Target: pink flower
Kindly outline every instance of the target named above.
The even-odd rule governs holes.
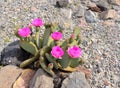
[[[20,28],[22,29],[18,29],[18,32],[19,36],[23,37],[27,37],[30,36],[31,32],[30,28]]]
[[[37,18],[35,19],[31,22],[34,26],[39,27],[43,25],[43,22],[41,18]]]
[[[56,58],[61,59],[61,58],[64,54],[64,52],[60,46],[54,46],[51,51],[52,56]]]
[[[51,36],[54,40],[58,40],[62,39],[62,33],[60,32],[53,32],[51,35]]]
[[[79,58],[81,56],[82,52],[82,50],[77,46],[71,46],[73,47],[69,47],[67,51],[69,56],[73,58]]]

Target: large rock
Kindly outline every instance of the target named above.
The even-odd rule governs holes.
[[[1,53],[0,63],[4,65],[10,65],[8,64],[14,65],[18,65],[23,61],[28,58],[29,58],[29,56],[30,54],[26,52],[22,49],[21,49],[19,45],[19,41],[14,41],[16,42],[13,42],[6,47],[5,47]]]
[[[70,74],[68,78],[67,78],[63,81],[62,86],[61,88],[90,88],[90,87],[85,77],[85,74],[81,72],[74,72]]]
[[[104,20],[109,19],[114,19],[116,16],[116,11],[112,9],[109,10],[105,11],[104,10],[101,14],[100,12],[100,18],[102,19],[106,19]]]
[[[72,0],[59,0],[58,2],[57,0],[57,5],[60,7],[67,7],[69,3],[70,5],[71,1]]]
[[[9,65],[8,66],[2,67],[0,70],[0,88],[12,88],[12,86],[15,81],[19,76],[21,74],[22,70],[15,66]]]
[[[80,5],[75,13],[75,16],[79,18],[79,17],[83,17],[85,12],[85,8],[81,5]]]
[[[51,77],[41,69],[38,69],[36,73],[32,79],[30,83],[30,87],[28,88],[54,88],[53,79],[52,77]]]
[[[108,0],[109,2],[110,3],[116,5],[120,5],[120,0]]]
[[[90,10],[88,10],[87,12],[86,10],[85,16],[86,22],[91,23],[93,23],[97,21],[98,20],[96,15],[94,14],[95,13]]]
[[[23,70],[21,75],[20,76],[15,82],[13,86],[13,88],[29,88],[29,85],[30,81],[34,75],[35,71],[31,69],[26,69],[24,70]]]

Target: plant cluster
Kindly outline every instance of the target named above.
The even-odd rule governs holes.
[[[81,57],[82,53],[82,51],[80,47],[79,46],[81,41],[80,38],[80,28],[75,28],[70,38],[63,40],[63,30],[59,29],[58,25],[56,24],[50,23],[52,24],[44,24],[41,18],[37,18],[31,21],[31,26],[26,27],[16,30],[15,34],[20,40],[20,47],[31,54],[30,58],[24,61],[20,64],[20,67],[25,67],[31,64],[32,63],[34,63],[36,67],[41,67],[48,73],[53,76],[54,76],[54,69],[59,70],[69,71],[70,72],[75,71],[77,66],[83,63],[83,61]],[[40,29],[45,30],[43,36],[40,35]],[[42,29],[42,26],[46,27],[44,28],[46,29]],[[36,31],[33,31],[34,30]]]

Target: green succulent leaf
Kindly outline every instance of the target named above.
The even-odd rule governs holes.
[[[68,45],[71,46],[77,45],[78,42],[75,40],[70,44]]]
[[[79,35],[79,34],[81,30],[79,27],[78,27],[74,28],[73,34],[74,33],[75,35]]]
[[[41,49],[40,50],[40,54],[41,56],[45,56],[45,53],[49,53],[51,49],[50,47],[46,46],[45,46]]]
[[[54,66],[57,70],[59,68],[57,63],[55,59],[56,58],[54,58],[50,55],[47,53],[45,54],[48,61],[54,64]]]
[[[38,49],[40,49],[42,44],[41,45],[42,41],[41,40],[43,39],[40,39],[39,32],[37,32],[35,36],[35,44],[37,45]]]
[[[52,32],[55,32],[58,27],[59,26],[55,23],[53,23],[52,22],[51,27]]]
[[[20,65],[21,68],[25,67],[29,65],[33,62],[35,61],[35,57],[31,57],[33,58],[30,58],[22,62]]]
[[[47,46],[52,46],[52,44],[54,41],[51,37],[50,35],[48,41]]]
[[[69,40],[67,39],[63,42],[62,41],[61,47],[64,49],[62,50],[66,50],[66,49],[68,45]]]
[[[38,51],[38,50],[35,44],[32,42],[20,41],[20,46],[26,51],[32,54],[33,55],[35,55]]]
[[[20,65],[21,68],[25,67],[29,65],[35,61],[39,58],[39,54],[38,52],[35,56],[28,59],[22,62]]]
[[[49,66],[48,68],[44,57],[40,57],[40,61],[39,59],[40,64],[43,69],[44,70],[52,76],[54,76],[54,72],[50,69],[49,70]]]
[[[79,59],[75,58],[74,59],[70,58],[71,59],[70,64],[71,67],[74,68],[78,66],[79,65],[80,65]]]
[[[60,64],[62,68],[66,68],[69,64],[69,62],[70,60],[68,55],[66,51],[64,55],[62,58],[63,59],[59,59],[57,60],[59,64]]]
[[[44,32],[43,39],[43,46],[47,45],[49,40],[49,38],[51,34],[51,29],[50,28],[46,28]]]

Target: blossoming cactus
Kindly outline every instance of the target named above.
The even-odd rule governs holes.
[[[38,18],[36,18],[31,22],[32,24],[32,28],[31,26],[30,26],[23,28],[19,29],[15,32],[16,36],[20,38],[20,47],[24,49],[24,50],[28,52],[33,56],[31,57],[20,64],[20,67],[25,67],[31,64],[32,63],[34,63],[36,67],[40,67],[40,66],[47,72],[51,75],[54,76],[54,72],[53,68],[57,69],[58,70],[60,69],[65,71],[69,71],[71,72],[76,70],[76,67],[82,63],[81,54],[82,56],[82,51],[80,47],[79,48],[80,42],[80,37],[79,32],[80,34],[80,30],[79,28],[75,28],[71,37],[63,41],[62,42],[63,35],[62,30],[59,30],[59,27],[55,24],[44,24],[45,28],[45,30],[42,38],[40,35],[40,30],[42,29],[41,26],[43,26],[43,22],[42,19]],[[37,31],[33,32],[33,28],[32,30],[33,26],[35,29]]]

